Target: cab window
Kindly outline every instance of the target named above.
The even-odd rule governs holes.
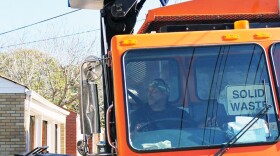
[[[278,97],[280,97],[280,43],[275,43],[277,44],[273,44],[271,47],[270,52],[272,60],[272,64],[274,68],[274,76],[275,78],[278,91]]]
[[[146,59],[144,60],[138,59],[139,60],[128,61],[125,68],[127,75],[126,74],[127,89],[132,93],[137,94],[139,100],[144,101],[142,102],[147,102],[147,83],[148,83],[157,78],[161,78],[162,79],[168,83],[171,91],[170,97],[169,101],[174,102],[178,99],[179,93],[177,92],[181,89],[179,89],[179,70],[177,62],[172,58],[154,58],[150,59]],[[137,53],[128,53],[127,55],[132,56],[130,55],[134,55]],[[131,97],[131,102],[136,103]],[[136,57],[138,56],[133,56]]]

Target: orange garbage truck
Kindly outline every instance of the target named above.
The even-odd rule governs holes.
[[[87,148],[87,137],[100,131],[100,116],[99,109],[104,109],[106,139],[99,151],[91,155],[148,156],[162,155],[219,156],[223,155],[232,156],[264,156],[280,156],[279,120],[280,80],[280,0],[193,0],[154,9],[149,11],[143,24],[137,34],[132,33],[136,18],[145,0],[108,0],[101,3],[97,0],[92,0],[94,8],[101,8],[102,58],[88,57],[81,66],[81,103],[80,108],[84,141],[80,142],[78,149],[84,155],[89,155]],[[70,0],[72,7],[86,8],[86,3],[80,5]],[[102,79],[103,93],[97,89],[97,81]],[[98,98],[101,93],[105,96],[101,105]],[[167,1],[161,1],[164,6]]]

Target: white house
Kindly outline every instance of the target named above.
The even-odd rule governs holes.
[[[16,154],[25,153],[39,146],[49,146],[48,151],[51,153],[59,153],[63,154],[66,153],[66,136],[66,118],[70,113],[70,112],[62,108],[55,105],[27,87],[16,82],[10,80],[6,78],[0,76],[0,151],[1,151],[0,155],[12,155]]]

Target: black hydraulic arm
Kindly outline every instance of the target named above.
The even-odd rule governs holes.
[[[110,56],[108,52],[111,46],[111,40],[113,36],[123,34],[129,34],[133,33],[133,29],[135,25],[138,13],[142,7],[146,0],[140,0],[138,3],[137,0],[104,0],[104,7],[101,11],[101,49],[101,53],[103,61],[103,77],[102,75],[103,83],[104,107],[105,112],[113,102],[114,95],[113,92],[113,78],[111,66],[109,64]],[[116,138],[114,122],[114,115],[112,115],[110,120],[112,125],[105,125],[105,130],[106,132],[109,127],[112,135],[108,137],[106,133],[106,138],[111,136],[111,140],[115,140]],[[106,139],[105,143],[105,147],[106,153],[113,153],[111,147]],[[107,119],[105,114],[104,112],[104,116],[105,122]]]
[[[112,5],[111,12],[114,17],[119,18],[125,17],[129,11],[134,6],[137,1],[138,0],[115,0],[114,4]]]
[[[104,3],[104,7],[101,11],[101,19],[103,16],[104,20],[106,29],[106,40],[108,44],[108,48],[110,48],[110,42],[112,37],[116,35],[125,34],[129,34],[133,33],[133,31],[137,18],[138,14],[146,0],[140,0],[138,3],[137,0],[105,0]]]

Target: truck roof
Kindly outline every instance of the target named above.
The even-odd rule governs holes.
[[[243,20],[245,19],[251,22],[275,22],[280,20],[279,15],[279,0],[216,0],[193,0],[168,6],[151,10],[148,13],[145,22],[137,33],[149,33],[152,31],[160,32],[160,27],[168,25],[173,25],[196,24],[231,23],[238,20]]]

